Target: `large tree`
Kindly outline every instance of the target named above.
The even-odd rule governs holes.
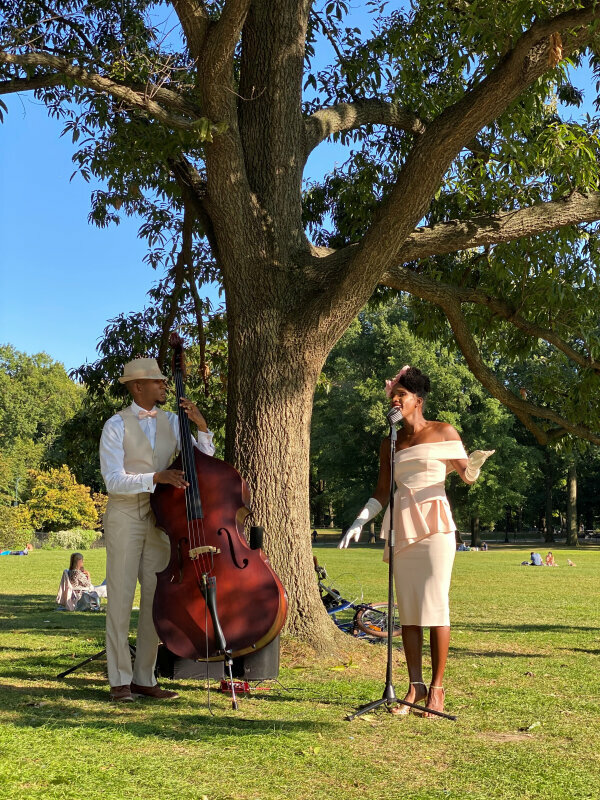
[[[425,322],[446,318],[471,370],[494,397],[509,407],[541,443],[569,433],[598,443],[598,339],[595,229],[567,227],[599,220],[598,139],[594,121],[563,121],[555,98],[576,105],[580,96],[568,77],[568,66],[588,55],[595,68],[600,8],[596,2],[473,0],[403,4],[390,12],[375,5],[373,23],[364,33],[350,20],[344,0],[333,0],[321,8],[309,0],[172,0],[171,31],[157,25],[159,5],[145,0],[1,0],[0,93],[34,90],[55,114],[68,115],[67,127],[82,145],[76,156],[80,170],[106,179],[107,190],[95,194],[92,218],[103,225],[125,211],[147,215],[143,230],[157,259],[173,235],[182,244],[164,287],[175,305],[183,287],[215,269],[226,293],[229,350],[226,455],[252,484],[254,520],[265,526],[267,551],[291,594],[290,630],[315,641],[327,635],[313,580],[308,531],[309,430],[313,392],[328,353],[379,284],[395,287],[429,304]],[[547,340],[551,353],[525,398],[507,375],[486,367],[496,346],[523,358],[528,337]],[[303,191],[303,173],[308,155],[330,136],[352,145],[349,162],[321,184]],[[572,376],[564,391],[549,391],[565,375]],[[333,62],[324,67],[324,46]],[[524,238],[516,252],[510,243]]]

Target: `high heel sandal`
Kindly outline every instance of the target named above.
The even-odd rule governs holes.
[[[442,694],[442,709],[434,709],[437,711],[444,711],[445,690],[443,686],[436,686],[432,684],[429,688],[427,699],[427,706],[429,704],[431,689],[441,690]],[[435,714],[430,714],[425,710],[422,716],[428,719],[433,719],[438,720],[442,718]]]
[[[391,713],[397,716],[403,716],[411,714],[409,713],[418,714],[422,714],[422,712],[404,704],[400,704],[389,709],[390,713]],[[411,681],[409,686],[426,686],[425,682],[419,681],[413,682]],[[415,702],[417,702],[421,699],[425,699],[426,695],[422,698],[415,698]]]

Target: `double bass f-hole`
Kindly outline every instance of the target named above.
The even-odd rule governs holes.
[[[227,528],[222,527],[217,531],[217,535],[221,536],[221,535],[225,534],[228,540],[231,557],[234,564],[238,569],[242,570],[247,567],[249,562],[247,558],[243,559],[242,565],[239,564],[236,553],[234,548],[231,534]]]

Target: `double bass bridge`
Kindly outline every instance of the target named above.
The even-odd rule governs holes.
[[[208,554],[213,556],[221,553],[220,549],[213,546],[206,545],[208,546],[202,546],[190,548],[188,552],[190,559],[195,560],[200,556]]]

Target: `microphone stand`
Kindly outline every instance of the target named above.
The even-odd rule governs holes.
[[[395,445],[397,438],[396,426],[403,418],[400,408],[394,407],[385,415],[390,425],[390,477],[389,514],[390,524],[388,538],[388,550],[389,554],[388,569],[388,604],[387,613],[388,621],[386,681],[384,691],[381,698],[361,706],[353,713],[347,716],[345,720],[349,721],[385,704],[389,710],[393,704],[398,703],[439,716],[455,720],[456,717],[398,698],[396,696],[392,680],[393,666],[393,639],[392,632],[394,628],[394,557],[395,549],[394,508],[395,482],[394,477]]]

